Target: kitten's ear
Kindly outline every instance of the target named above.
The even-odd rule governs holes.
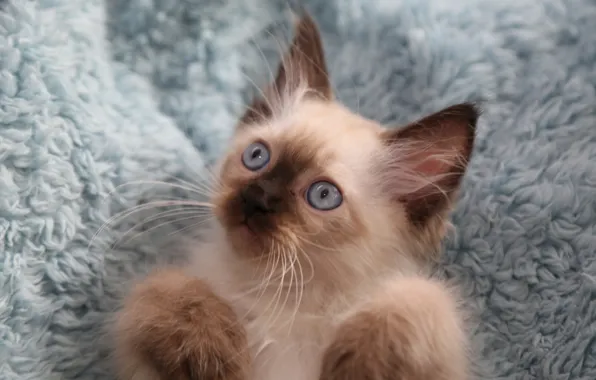
[[[443,214],[449,207],[455,193],[458,189],[472,152],[477,121],[480,113],[476,106],[467,103],[453,106],[426,117],[401,129],[384,131],[383,140],[387,147],[389,161],[385,168],[386,172],[385,183],[398,201],[404,205],[409,218],[415,225],[424,225],[434,216]]]
[[[292,95],[301,87],[306,87],[309,95],[325,100],[331,100],[333,96],[325,60],[321,37],[317,25],[308,13],[304,12],[302,17],[297,20],[293,40],[289,50],[283,58],[274,81],[264,92],[261,97],[255,99],[244,115],[240,120],[242,124],[249,124],[261,121],[272,116],[272,107],[278,107],[287,97]]]

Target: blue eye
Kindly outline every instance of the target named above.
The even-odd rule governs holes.
[[[263,144],[259,142],[256,142],[249,145],[243,153],[242,156],[242,161],[245,167],[250,170],[255,171],[263,168],[269,163],[270,159],[270,153],[267,147]]]
[[[306,196],[308,202],[313,208],[325,211],[334,209],[340,206],[343,201],[343,196],[337,187],[332,183],[325,181],[319,181],[312,184],[307,191]]]

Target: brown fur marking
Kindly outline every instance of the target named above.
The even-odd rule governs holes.
[[[398,280],[388,286],[386,293],[381,293],[368,305],[340,325],[336,338],[328,348],[324,356],[320,380],[460,380],[466,378],[466,358],[464,338],[456,305],[452,295],[447,292],[441,284],[421,278],[407,278]]]
[[[272,156],[268,166],[261,171],[255,173],[245,169],[238,158],[247,144],[241,145],[238,151],[224,164],[220,181],[224,189],[215,196],[216,212],[223,224],[233,231],[235,227],[241,225],[244,220],[242,209],[242,191],[262,192],[264,187],[271,189],[266,196],[276,199],[277,207],[269,213],[254,216],[251,226],[260,239],[252,239],[254,247],[249,245],[245,235],[230,234],[230,240],[246,253],[254,252],[255,255],[266,253],[274,242],[289,242],[295,239],[287,235],[288,231],[317,245],[344,244],[359,236],[366,230],[355,205],[347,202],[344,212],[334,211],[322,213],[314,211],[306,202],[305,194],[309,186],[318,178],[334,178],[325,167],[326,163],[333,159],[333,152],[325,148],[325,141],[320,140],[316,135],[304,134],[300,136],[293,136],[286,138],[266,141],[271,150]],[[325,218],[326,222],[319,228],[314,228],[310,221]]]
[[[434,180],[432,184],[410,194],[400,197],[399,201],[404,203],[410,220],[417,226],[422,226],[434,215],[441,214],[448,206],[454,193],[458,189],[473,150],[476,125],[479,117],[479,110],[472,104],[465,103],[449,107],[402,128],[385,132],[383,137],[387,145],[408,143],[415,147],[419,147],[420,153],[410,158],[422,161],[429,158],[434,153],[438,155],[444,154],[448,155],[446,160],[431,168],[438,172],[428,174],[443,174]]]
[[[178,270],[162,270],[153,274],[135,287],[126,301],[124,309],[119,316],[116,327],[116,336],[118,343],[117,360],[120,360],[121,378],[133,379],[140,366],[150,367],[157,373],[161,379],[192,380],[246,380],[249,368],[248,348],[245,333],[231,308],[214,294],[203,281],[189,276]]]

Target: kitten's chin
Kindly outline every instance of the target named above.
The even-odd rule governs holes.
[[[232,247],[236,253],[242,256],[254,257],[260,255],[265,251],[266,241],[264,237],[256,232],[248,223],[241,223],[236,225],[225,227],[226,232],[232,246]]]

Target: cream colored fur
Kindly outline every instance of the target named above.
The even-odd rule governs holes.
[[[422,251],[431,254],[444,231],[440,227],[413,239],[399,233],[410,231],[405,214],[368,186],[374,183],[374,161],[382,151],[379,136],[383,129],[377,124],[353,114],[338,104],[304,100],[290,103],[295,107],[282,118],[275,119],[261,126],[252,126],[249,132],[239,134],[231,146],[240,150],[257,137],[266,141],[278,138],[295,141],[306,138],[320,143],[332,158],[326,167],[332,178],[338,178],[348,202],[358,205],[367,230],[357,244],[334,252],[312,246],[302,253],[313,265],[302,259],[292,268],[279,264],[272,277],[281,276],[285,270],[284,289],[280,288],[280,278],[272,278],[265,287],[258,287],[270,274],[242,259],[243,254],[234,252],[222,227],[216,223],[208,234],[210,242],[193,249],[193,264],[187,271],[207,282],[234,307],[248,333],[254,368],[251,380],[318,380],[323,352],[335,336],[335,330],[347,317],[359,310],[370,301],[394,303],[401,299],[413,304],[425,301],[411,298],[420,292],[428,296],[434,306],[407,311],[414,320],[420,319],[420,324],[413,327],[428,330],[412,332],[422,337],[440,330],[442,347],[428,347],[422,341],[416,354],[422,361],[428,350],[441,349],[451,365],[465,367],[465,356],[460,354],[464,341],[456,299],[447,287],[429,279],[425,269],[417,260]],[[414,287],[411,294],[399,294],[404,291],[395,286],[404,278]]]

